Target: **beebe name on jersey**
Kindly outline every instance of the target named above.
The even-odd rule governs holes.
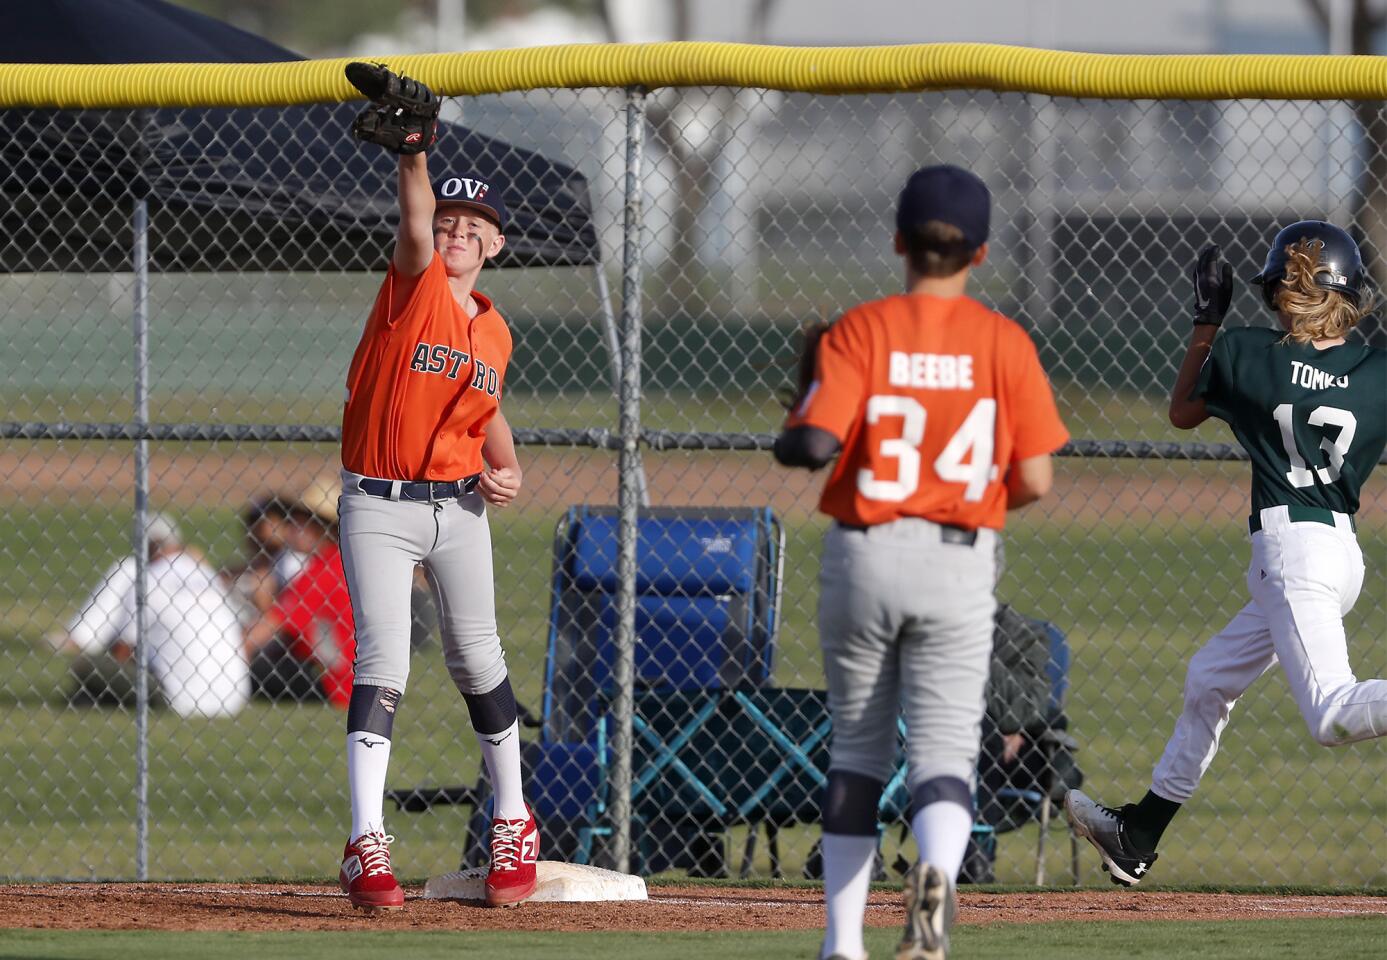
[[[461,368],[472,359],[467,352],[455,349],[446,344],[431,344],[421,341],[416,346],[410,364],[410,370],[428,374],[443,374],[449,379],[457,379]],[[470,388],[484,390],[488,395],[496,396],[499,386],[499,380],[496,369],[476,358],[474,376]]]
[[[973,388],[973,357],[969,355],[949,355],[926,353],[911,353],[892,351],[889,356],[888,378],[891,386],[938,390],[967,390]]]
[[[1347,388],[1349,384],[1349,378],[1346,374],[1337,376],[1321,370],[1301,361],[1291,360],[1291,382],[1305,388],[1313,390],[1322,390],[1331,387]]]

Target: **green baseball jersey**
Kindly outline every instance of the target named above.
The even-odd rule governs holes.
[[[1279,505],[1306,505],[1352,514],[1358,509],[1361,488],[1387,446],[1387,352],[1361,343],[1347,343],[1321,350],[1285,340],[1282,332],[1266,328],[1234,328],[1221,331],[1201,372],[1192,396],[1204,398],[1209,413],[1227,422],[1252,460],[1252,511]]]

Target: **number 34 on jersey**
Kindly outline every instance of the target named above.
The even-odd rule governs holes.
[[[904,295],[867,303],[845,314],[820,340],[815,386],[786,424],[815,426],[838,437],[844,448],[823,493],[820,509],[845,523],[868,526],[910,516],[969,528],[1002,526],[1006,510],[1005,473],[1015,461],[1054,452],[1069,439],[1030,338],[1017,324],[970,299]]]
[[[866,499],[896,503],[903,502],[919,489],[921,477],[921,447],[924,441],[928,417],[925,407],[912,397],[900,395],[875,395],[869,398],[866,409],[866,424],[877,424],[884,417],[900,417],[902,422],[901,437],[880,440],[877,457],[857,471],[857,488]],[[997,403],[994,398],[977,399],[972,409],[933,462],[934,475],[940,481],[964,484],[963,499],[969,502],[979,502],[988,484],[998,478],[999,468],[993,461]],[[882,480],[876,474],[882,460],[896,460],[895,480]]]

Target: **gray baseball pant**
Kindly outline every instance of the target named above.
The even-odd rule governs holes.
[[[907,518],[861,530],[834,524],[825,534],[821,570],[820,631],[833,723],[831,767],[887,782],[893,771],[898,711],[903,709],[907,728],[908,785],[911,789],[942,775],[973,784],[993,636],[996,531],[979,529],[974,546],[941,542],[941,527],[923,519]]]
[[[357,474],[343,471],[343,494],[339,502],[341,552],[355,620],[356,634],[355,683],[404,691],[409,669],[413,567],[422,562],[438,604],[444,659],[450,675],[461,694],[479,694],[494,690],[508,675],[496,624],[492,548],[484,500],[477,492],[456,499],[436,502],[392,501],[361,493],[356,487]]]

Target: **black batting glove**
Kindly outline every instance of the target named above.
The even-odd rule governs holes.
[[[1218,244],[1209,244],[1202,250],[1191,272],[1195,293],[1193,309],[1193,324],[1198,325],[1220,326],[1230,307],[1233,293],[1232,268],[1223,257]]]

